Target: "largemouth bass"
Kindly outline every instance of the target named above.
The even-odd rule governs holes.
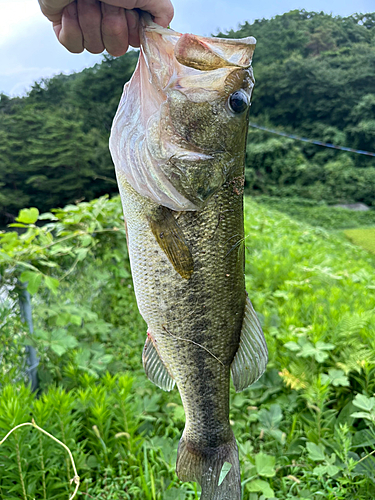
[[[162,28],[143,17],[141,31],[141,47],[139,61],[131,81],[126,84],[112,128],[110,147],[115,166],[127,230],[129,254],[138,307],[148,326],[142,361],[147,375],[158,387],[168,391],[176,384],[180,393],[186,417],[186,426],[178,447],[177,474],[182,481],[198,481],[202,488],[201,500],[238,500],[242,497],[237,445],[229,421],[229,391],[231,374],[236,391],[241,391],[260,377],[267,364],[267,348],[259,322],[245,291],[243,207],[244,160],[250,102],[254,81],[250,64],[255,44],[253,37],[237,40],[199,37]],[[231,468],[224,478],[223,471]]]

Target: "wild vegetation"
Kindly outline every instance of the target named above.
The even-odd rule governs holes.
[[[267,196],[257,196],[256,201],[270,208],[283,212],[300,221],[315,226],[319,226],[329,230],[338,230],[356,228],[363,228],[375,226],[375,210],[361,211],[355,211],[340,207],[328,206],[325,202],[293,197],[284,198]]]
[[[262,19],[220,36],[239,37],[254,35],[258,40],[253,63],[256,80],[251,117],[254,122],[334,144],[375,152],[375,81],[372,74],[375,64],[375,13],[340,18],[325,14],[295,10],[269,20]],[[124,83],[130,78],[137,59],[136,51],[119,58],[105,57],[101,64],[70,76],[61,75],[36,83],[26,98],[12,98],[0,94],[0,225],[13,220],[19,210],[26,206],[37,206],[41,212],[82,199],[89,200],[107,193],[117,193],[113,169],[108,150],[108,135]],[[340,201],[362,201],[372,206],[375,198],[375,158],[302,143],[250,128],[247,155],[247,190],[251,193],[276,196],[301,197],[333,203]]]
[[[373,253],[375,253],[375,228],[369,228],[365,229],[357,229],[345,230],[345,234],[353,243],[363,247],[364,248]]]
[[[35,209],[21,210],[15,230],[0,233],[0,283],[9,287],[10,298],[2,304],[0,340],[2,346],[0,417],[0,440],[11,427],[32,419],[72,448],[81,479],[80,496],[102,500],[148,499],[153,500],[192,500],[200,497],[195,485],[180,483],[174,473],[177,444],[184,426],[184,416],[178,392],[164,393],[147,381],[141,366],[141,352],[146,335],[146,326],[137,311],[131,279],[119,199],[103,197],[88,203],[79,203],[40,216]],[[375,458],[373,452],[375,441],[375,329],[375,256],[321,227],[312,227],[247,199],[245,224],[246,278],[247,289],[263,325],[270,352],[270,361],[265,375],[247,391],[231,395],[231,422],[239,443],[244,500],[285,499],[319,499],[371,500],[375,494]],[[64,499],[73,491],[71,466],[64,451],[31,428],[21,428],[0,447],[0,500]],[[41,393],[38,399],[24,385],[23,350],[31,342],[38,350]],[[35,333],[30,337],[18,313],[16,280],[27,281],[33,304]]]
[[[375,13],[350,16],[346,18],[295,10],[272,19],[257,20],[252,24],[246,23],[237,31],[232,31],[226,36],[235,37],[254,35],[258,40],[254,56],[254,71],[256,79],[251,116],[251,120],[270,128],[279,128],[283,131],[337,145],[375,152],[375,84],[372,77],[375,60],[374,40],[375,32]],[[339,201],[363,201],[371,206],[375,201],[375,161],[373,157],[337,151],[276,136],[263,131],[250,128],[248,147],[247,172],[248,188],[266,195],[287,196],[296,196],[335,203]]]
[[[61,75],[35,84],[27,98],[0,97],[0,225],[15,222],[0,237],[0,441],[12,427],[32,419],[71,448],[81,477],[79,497],[103,500],[191,500],[200,498],[196,485],[180,483],[175,474],[176,449],[185,421],[178,392],[164,393],[147,380],[140,363],[147,328],[137,310],[130,271],[122,213],[117,193],[108,147],[108,135],[124,82],[130,78],[138,55],[132,51],[122,58],[105,57],[101,64],[70,76]],[[245,228],[246,286],[263,326],[270,351],[270,361],[264,377],[240,395],[231,390],[231,422],[239,444],[244,500],[354,500],[372,500],[375,496],[375,299],[374,210],[358,213],[327,206],[341,201],[360,201],[375,206],[375,158],[321,148],[250,128],[246,163],[246,190],[259,198],[246,200]],[[259,39],[253,64],[257,81],[250,120],[266,126],[341,145],[375,152],[375,14],[355,15],[345,18],[294,10],[270,20],[261,19],[222,36],[237,37],[252,35]],[[74,489],[72,467],[64,450],[31,427],[19,429],[0,446],[0,500],[66,500]],[[32,344],[39,355],[39,394],[32,394],[27,384],[25,349]],[[31,336],[19,313],[18,295],[23,282],[32,296],[34,332]]]

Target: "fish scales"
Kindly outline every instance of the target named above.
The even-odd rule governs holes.
[[[207,423],[195,424],[194,415],[198,406],[206,407],[210,400],[213,406],[224,409],[224,420],[228,426],[228,404],[223,402],[228,400],[228,396],[223,390],[223,398],[209,395],[216,384],[215,376],[229,379],[229,369],[238,348],[245,302],[245,293],[241,247],[235,247],[243,239],[242,210],[242,196],[233,195],[233,185],[228,181],[201,212],[185,212],[178,216],[178,222],[185,235],[194,259],[194,272],[190,280],[185,280],[174,270],[153,236],[146,217],[152,203],[133,192],[133,199],[126,195],[125,214],[129,239],[129,252],[134,282],[139,310],[148,325],[148,331],[157,343],[160,355],[170,370],[184,400],[189,426],[199,425],[202,437],[214,434],[214,429],[201,428]],[[191,389],[199,384],[207,397],[202,399],[200,391],[196,394]],[[145,215],[142,219],[139,215],[142,210]],[[190,362],[192,368],[187,371]]]
[[[248,113],[248,106],[236,117],[230,109],[228,123],[222,123],[227,97],[237,91],[251,93],[252,78],[242,52],[233,62],[233,56],[225,62],[222,49],[213,52],[206,39],[189,38],[161,28],[144,19],[141,35],[143,52],[134,78],[146,71],[147,81],[139,78],[135,101],[140,98],[138,87],[154,86],[163,79],[162,67],[172,61],[181,70],[181,60],[190,70],[177,81],[170,74],[158,88],[157,100],[162,90],[168,97],[160,101],[160,117],[167,121],[158,129],[154,108],[145,119],[147,132],[142,136],[140,125],[142,110],[135,123],[130,125],[124,121],[124,107],[128,109],[131,117],[132,87],[126,86],[111,135],[111,145],[125,217],[130,261],[138,307],[148,326],[147,337],[143,358],[147,376],[161,387],[169,391],[176,384],[180,393],[186,417],[185,429],[178,449],[177,472],[181,480],[197,480],[202,486],[202,500],[239,500],[241,495],[238,450],[229,421],[229,390],[231,369],[236,389],[240,390],[260,376],[265,367],[267,352],[255,313],[244,318],[250,307],[245,290],[243,208],[244,158]],[[219,71],[211,81],[203,74],[205,85],[217,85],[215,77],[223,83],[214,99],[208,95],[200,80],[200,100],[184,99],[190,88],[181,92],[181,81],[197,76],[200,66],[206,71]],[[225,462],[231,463],[232,468],[219,486],[219,476]],[[157,36],[159,60],[152,59],[152,44]],[[138,151],[124,154],[126,141],[131,142]],[[166,60],[159,61],[165,40],[167,40]],[[167,135],[169,144],[161,146],[163,133]],[[142,65],[142,56],[146,60],[151,76]],[[246,49],[245,41],[237,41],[242,51]],[[153,74],[152,63],[157,67],[156,80]],[[209,63],[205,62],[205,52],[210,54]],[[236,52],[229,42],[229,53]],[[149,170],[141,170],[148,161]],[[189,57],[189,47],[196,51]],[[232,135],[224,142],[229,129]],[[177,153],[168,153],[172,146]],[[165,91],[165,82],[171,90]],[[134,169],[129,173],[129,163]]]

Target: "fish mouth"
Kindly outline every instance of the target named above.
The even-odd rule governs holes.
[[[190,34],[182,34],[171,29],[162,27],[154,23],[149,14],[141,14],[140,26],[141,56],[144,58],[154,85],[158,83],[159,89],[165,89],[172,77],[193,75],[197,70],[202,72],[225,68],[248,69],[251,65],[253,55],[257,39],[250,37],[239,39],[208,38]]]
[[[152,100],[156,107],[161,108],[167,99],[167,94],[171,91],[176,91],[180,93],[191,102],[209,102],[220,97],[227,102],[228,98],[228,88],[235,84],[243,89],[248,96],[249,103],[254,82],[250,68],[257,39],[250,37],[239,39],[208,38],[190,34],[183,34],[168,28],[164,28],[154,23],[149,13],[142,13],[140,21],[140,59],[139,66],[143,68],[142,86],[152,96]],[[190,139],[184,146],[185,138],[181,137],[180,145],[183,151],[177,152],[173,156],[186,156],[199,161],[205,157],[213,159],[217,155],[228,151],[199,146]],[[178,131],[173,126],[173,134],[178,135]]]

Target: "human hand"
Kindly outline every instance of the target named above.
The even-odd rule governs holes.
[[[149,12],[157,24],[167,27],[172,19],[174,14],[173,7],[170,0],[42,0],[38,0],[43,14],[53,23],[53,28],[60,43],[73,53],[80,53],[85,49],[92,53],[100,53],[106,49],[112,56],[119,56],[125,54],[129,46],[139,47],[139,15],[135,9],[140,9]]]

